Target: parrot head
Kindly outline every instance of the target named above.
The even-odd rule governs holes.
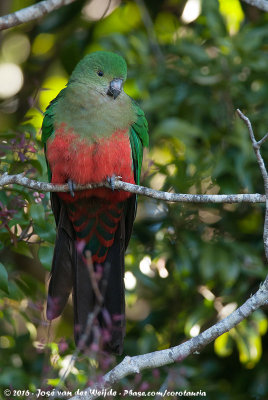
[[[77,65],[71,75],[68,86],[74,83],[79,83],[84,85],[89,88],[94,90],[105,96],[108,96],[115,100],[120,94],[123,88],[123,83],[125,82],[127,75],[127,66],[125,60],[120,56],[114,53],[102,51],[98,51],[85,56]]]

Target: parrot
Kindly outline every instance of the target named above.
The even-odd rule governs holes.
[[[96,51],[85,56],[76,66],[70,76],[68,83],[50,103],[45,111],[42,126],[42,139],[47,165],[49,182],[56,184],[68,184],[69,192],[50,192],[50,199],[56,225],[56,237],[48,290],[46,317],[50,321],[61,315],[71,293],[73,301],[74,325],[74,338],[77,346],[86,329],[88,317],[94,310],[97,302],[96,295],[86,262],[86,254],[90,254],[94,272],[103,271],[98,283],[100,288],[108,267],[109,271],[106,277],[103,305],[97,316],[98,326],[106,333],[103,347],[105,351],[122,355],[126,324],[125,316],[124,256],[130,239],[137,208],[137,196],[131,193],[113,188],[115,176],[126,182],[139,185],[144,148],[149,145],[148,124],[144,113],[137,103],[124,92],[123,86],[127,77],[127,63],[119,54],[107,51]],[[79,191],[75,191],[75,184],[100,183],[109,181],[111,188],[101,187]],[[92,331],[88,340],[90,345],[94,340]]]

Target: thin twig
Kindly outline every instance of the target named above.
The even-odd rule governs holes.
[[[169,374],[168,374],[161,386],[157,392],[157,395],[156,395],[154,400],[162,400],[163,398],[163,396],[165,392],[168,388],[170,378]]]
[[[248,129],[254,150],[256,155],[257,161],[263,177],[264,183],[265,193],[267,197],[268,195],[268,175],[263,158],[262,157],[260,151],[261,144],[266,140],[266,135],[258,142],[255,138],[255,137],[251,123],[248,117],[247,117],[238,109],[237,108],[237,112],[239,116],[245,123]]]
[[[191,354],[199,352],[208,344],[224,333],[227,332],[263,305],[268,303],[268,275],[258,291],[236,310],[227,317],[211,327],[197,336],[175,347],[138,356],[131,357],[127,356],[122,362],[104,376],[101,382],[97,383],[83,391],[84,395],[78,395],[71,398],[71,400],[89,400],[97,397],[92,391],[95,389],[109,388],[116,382],[128,375],[132,373],[139,373],[142,369],[154,368],[180,361],[181,361]],[[118,179],[115,180],[114,189],[123,190],[142,195],[168,201],[189,202],[195,202],[202,203],[207,202],[220,203],[224,202],[231,203],[239,202],[266,203],[266,209],[264,229],[264,245],[267,259],[268,257],[268,174],[262,157],[260,151],[260,147],[267,138],[266,134],[260,141],[256,141],[250,121],[239,109],[237,111],[240,117],[247,125],[252,143],[261,172],[264,180],[265,190],[265,195],[255,194],[223,195],[197,195],[177,194],[157,191],[147,188],[123,182]],[[41,191],[56,191],[69,192],[68,185],[54,185],[30,180],[22,174],[9,176],[5,173],[0,179],[0,186],[4,187],[6,185],[15,183],[29,188]],[[84,186],[77,186],[75,190],[80,190],[91,189],[97,187],[101,187],[112,188],[108,182],[104,182],[100,184],[92,184]],[[97,308],[93,313],[89,315],[87,327],[90,331],[96,314],[100,311],[99,304],[96,304]],[[86,338],[89,337],[85,331]]]
[[[96,277],[96,273],[95,273],[93,264],[92,262],[91,253],[88,249],[85,254],[86,256],[86,264],[88,269],[91,282],[92,288],[96,297],[98,303],[101,305],[103,304],[103,296],[100,291]]]
[[[86,326],[85,330],[80,339],[76,350],[77,354],[76,357],[77,357],[80,351],[84,350],[84,349],[89,338],[91,334],[94,321],[100,312],[103,305],[97,302],[92,312],[88,314]]]
[[[111,4],[111,0],[108,0],[107,5],[100,19],[101,20],[105,17],[109,9]]]
[[[162,52],[157,39],[154,28],[154,25],[148,10],[143,0],[136,0],[137,5],[138,4],[141,14],[145,28],[146,28],[149,40],[151,46],[153,51],[158,59],[159,65],[162,65],[165,59]]]
[[[86,257],[85,262],[88,269],[93,290],[97,300],[97,302],[94,307],[93,311],[88,314],[86,325],[85,329],[73,354],[55,390],[56,394],[64,383],[70,372],[72,367],[79,356],[80,352],[84,350],[87,342],[90,337],[93,328],[94,322],[98,315],[101,311],[103,304],[108,282],[108,278],[110,271],[110,265],[106,262],[103,278],[100,290],[97,282],[95,274],[90,251],[86,251],[85,255]]]
[[[197,336],[177,346],[167,349],[132,357],[126,356],[123,361],[102,377],[102,381],[94,385],[83,390],[83,395],[78,395],[74,396],[69,400],[91,400],[99,397],[92,391],[112,387],[114,383],[133,373],[140,373],[143,369],[155,368],[181,361],[191,354],[198,353],[207,345],[220,336],[234,327],[260,307],[265,304],[268,298],[268,282],[266,281],[255,294],[248,299],[244,304],[224,319],[220,321]]]
[[[268,138],[268,133],[266,133],[266,135],[261,139],[257,142],[259,146],[263,146],[262,145]]]
[[[55,10],[61,7],[72,3],[77,0],[45,0],[38,3],[28,7],[22,9],[13,13],[0,17],[0,31],[6,29],[28,22],[35,20],[42,17]]]
[[[261,155],[260,149],[261,145],[265,142],[267,138],[267,134],[259,141],[256,140],[252,126],[250,120],[237,108],[237,112],[239,116],[245,123],[248,129],[252,144],[263,179],[266,199],[265,200],[266,207],[264,224],[263,237],[265,253],[268,262],[268,173],[263,159]]]
[[[67,365],[65,370],[61,377],[59,382],[54,392],[55,392],[55,396],[52,396],[51,399],[52,400],[56,397],[59,390],[62,386],[67,378],[70,372],[80,353],[85,347],[86,343],[89,338],[92,331],[93,324],[95,319],[101,310],[101,306],[98,302],[94,308],[93,312],[88,314],[86,326],[86,328],[79,341],[78,345],[75,350],[70,360]]]
[[[233,312],[227,317],[200,334],[184,343],[175,347],[165,350],[133,357],[127,357],[118,365],[104,376],[101,383],[97,384],[92,387],[87,388],[84,396],[74,396],[70,400],[89,400],[98,397],[93,393],[93,389],[100,389],[112,387],[115,382],[120,380],[131,373],[140,373],[141,369],[154,368],[180,361],[181,361],[191,354],[199,352],[208,344],[224,333],[227,332],[263,305],[268,303],[268,274],[264,282],[256,293],[246,301],[243,305]],[[258,142],[257,142],[249,119],[239,110],[237,110],[239,117],[244,121],[247,126],[259,166],[264,180],[265,190],[265,194],[266,210],[264,226],[264,246],[267,258],[268,256],[268,174],[262,157],[260,152],[260,148],[267,138],[267,134]]]
[[[160,191],[137,185],[132,184],[115,179],[113,189],[127,191],[131,193],[141,195],[160,200],[171,202],[203,203],[265,203],[266,199],[265,195],[259,194],[236,194],[222,195],[180,194]],[[69,188],[67,184],[63,185],[59,185],[32,180],[28,178],[23,174],[13,175],[3,174],[0,178],[0,190],[8,185],[15,184],[26,187],[32,190],[36,190],[42,192],[69,192]],[[103,187],[111,189],[111,184],[106,181],[106,182],[83,185],[76,184],[74,191],[98,188]]]

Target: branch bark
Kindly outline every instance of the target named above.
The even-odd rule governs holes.
[[[55,10],[61,7],[72,3],[77,0],[45,0],[38,3],[28,7],[22,9],[13,13],[0,17],[0,31],[6,29],[28,22],[35,20],[42,17]]]
[[[155,368],[174,363],[183,361],[189,355],[200,351],[219,336],[228,331],[250,315],[268,300],[268,281],[267,277],[264,283],[259,290],[240,307],[224,319],[220,321],[197,336],[177,346],[164,350],[154,352],[132,357],[126,356],[123,361],[105,375],[103,377],[102,381],[84,390],[82,395],[73,396],[70,400],[91,400],[98,397],[93,391],[111,388],[114,383],[122,379],[129,374],[138,373],[145,369]]]
[[[94,391],[109,388],[117,381],[132,373],[138,373],[144,369],[154,368],[181,361],[191,354],[199,352],[208,344],[224,333],[230,330],[250,315],[256,310],[268,302],[268,274],[266,279],[257,292],[252,296],[242,305],[228,316],[197,336],[177,346],[168,349],[132,357],[126,356],[124,360],[104,376],[101,381],[83,391],[83,395],[75,395],[70,400],[89,400],[98,397]],[[157,191],[144,187],[123,182],[117,177],[113,183],[113,188],[108,181],[99,184],[77,185],[74,190],[81,190],[90,189],[98,187],[105,187],[110,189],[123,190],[161,200],[175,202],[216,203],[239,203],[243,202],[254,203],[265,203],[266,207],[263,238],[266,257],[268,261],[268,173],[260,151],[260,147],[268,138],[268,133],[259,141],[256,140],[250,121],[240,110],[236,110],[239,116],[247,126],[252,143],[264,182],[265,195],[257,194],[206,195],[198,195],[180,194]],[[6,185],[17,184],[35,190],[41,191],[66,192],[70,191],[68,185],[55,185],[48,183],[34,181],[27,178],[24,174],[14,175],[9,175],[6,173],[0,176],[0,188],[4,189]]]
[[[242,0],[245,2],[250,5],[260,9],[261,10],[268,12],[268,1],[266,0]]]
[[[83,391],[83,395],[72,396],[71,400],[90,400],[98,397],[94,391],[106,388],[110,388],[117,381],[132,373],[139,373],[142,369],[154,368],[170,364],[176,362],[180,362],[188,356],[196,352],[200,352],[204,347],[221,335],[234,327],[263,305],[267,303],[268,299],[268,275],[258,291],[252,296],[241,306],[224,319],[214,325],[197,336],[175,347],[164,350],[133,357],[128,356],[118,365],[104,376],[102,381],[90,387]],[[264,181],[266,209],[264,225],[264,234],[263,234],[265,253],[268,261],[268,175],[266,167],[260,152],[260,147],[268,139],[268,133],[260,141],[256,141],[254,133],[249,119],[239,110],[237,110],[238,115],[245,123],[248,129],[249,133],[259,166]]]
[[[264,246],[266,258],[268,261],[268,173],[263,159],[261,155],[260,149],[262,144],[266,141],[268,137],[268,133],[259,141],[256,140],[251,124],[250,120],[237,108],[237,112],[239,116],[244,122],[247,126],[252,144],[257,160],[263,178],[266,201],[265,200],[266,206],[263,236]]]
[[[184,194],[180,194],[155,190],[145,187],[124,182],[117,178],[113,183],[113,190],[123,190],[135,194],[141,195],[159,200],[171,202],[209,203],[265,203],[266,199],[266,196],[258,193],[254,194],[241,194],[219,195]],[[5,173],[0,178],[0,190],[3,190],[6,185],[16,184],[34,190],[45,192],[69,192],[69,188],[68,184],[62,185],[57,185],[28,179],[24,174],[12,175]],[[104,187],[111,189],[111,185],[108,181],[100,183],[95,183],[84,185],[76,185],[74,191]]]

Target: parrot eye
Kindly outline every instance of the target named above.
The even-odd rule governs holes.
[[[103,71],[100,70],[97,72],[98,76],[102,77],[104,75]]]

